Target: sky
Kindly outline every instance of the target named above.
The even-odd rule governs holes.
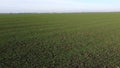
[[[33,13],[33,12],[37,13],[41,13],[56,12],[113,12],[111,11],[116,12],[120,11],[120,0],[0,0],[0,13]]]

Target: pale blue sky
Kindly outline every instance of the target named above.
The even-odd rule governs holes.
[[[11,13],[16,12],[36,12],[40,13],[45,12],[105,12],[109,11],[107,12],[112,11],[120,11],[120,0],[0,0],[0,13],[13,12]]]

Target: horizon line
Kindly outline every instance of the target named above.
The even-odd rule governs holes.
[[[119,14],[120,11],[90,11],[86,12],[82,11],[84,12],[0,12],[0,14],[39,14],[48,13],[52,14],[57,13],[115,13],[113,12],[117,13],[118,12]]]

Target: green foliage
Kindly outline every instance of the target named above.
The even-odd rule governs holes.
[[[0,17],[0,68],[116,68],[120,66],[120,17],[120,13],[88,13],[76,14],[72,13],[74,14],[1,14]]]

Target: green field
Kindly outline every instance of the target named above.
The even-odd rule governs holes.
[[[66,14],[62,13],[64,14],[0,14],[0,68],[119,68],[120,66],[120,13],[78,13]]]

